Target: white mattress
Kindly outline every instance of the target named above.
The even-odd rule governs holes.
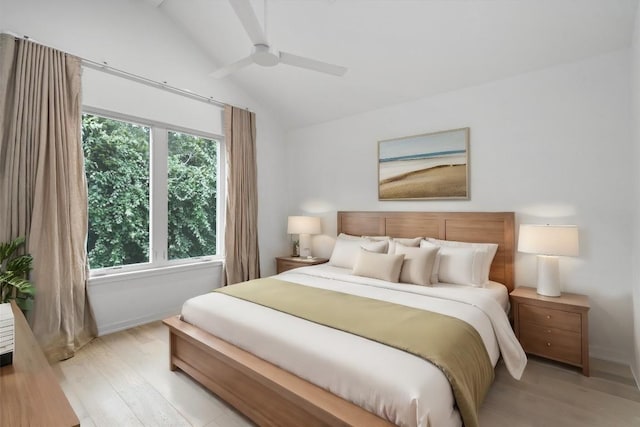
[[[378,415],[400,426],[460,426],[461,422],[449,383],[442,372],[432,364],[414,355],[341,331],[330,328],[249,302],[215,292],[188,300],[183,306],[182,315],[184,320],[197,326]],[[502,350],[507,366],[514,377],[519,378],[526,363],[526,358],[511,329],[502,306],[491,291],[479,292],[477,288],[443,286],[427,287],[392,283],[345,274],[344,270],[326,266],[315,266],[292,270],[275,277],[292,282],[389,301],[457,317],[472,325],[479,332],[494,366]]]

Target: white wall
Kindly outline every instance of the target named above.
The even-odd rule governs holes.
[[[633,142],[635,151],[634,156],[635,165],[634,186],[635,205],[634,214],[634,233],[633,237],[634,241],[632,257],[633,273],[633,279],[632,283],[633,289],[634,315],[634,339],[635,357],[634,362],[631,366],[638,386],[640,387],[640,8],[638,8],[636,15],[635,28],[631,50],[632,102],[632,113],[631,117],[632,133]]]
[[[103,276],[92,279],[89,294],[92,305],[92,309],[97,320],[98,335],[102,335],[167,317],[180,312],[183,302],[194,296],[211,292],[220,282],[223,271],[221,263],[203,263],[189,266],[178,266],[160,269],[152,272],[138,272],[107,277]]]
[[[591,297],[590,332],[592,356],[629,363],[631,358],[632,318],[630,263],[632,214],[633,204],[629,184],[633,178],[630,139],[629,52],[625,50],[579,62],[546,69],[495,82],[292,131],[287,134],[289,171],[290,213],[314,213],[323,215],[325,233],[335,236],[337,210],[516,211],[518,222],[545,223],[573,223],[580,227],[581,255],[578,259],[562,258],[561,275],[565,290],[587,294]],[[377,140],[469,126],[471,201],[379,202],[377,195]],[[535,255],[516,254],[516,281],[519,286],[535,284]],[[315,254],[330,255],[331,239],[323,236],[314,240]]]
[[[28,36],[33,40],[94,61],[106,61],[109,65],[181,88],[187,89],[226,102],[251,109],[257,116],[258,185],[259,195],[259,236],[262,272],[266,275],[275,273],[274,257],[286,253],[286,194],[281,190],[286,186],[284,160],[284,133],[270,112],[228,80],[217,81],[206,76],[216,66],[157,9],[144,0],[60,0],[55,2],[44,0],[0,0],[0,30]],[[177,310],[185,299],[219,286],[221,266],[216,262],[189,269],[181,268],[157,277],[138,274],[91,280],[89,294],[101,334],[159,318]],[[92,70],[85,70],[83,77],[83,96],[85,105],[170,123],[218,134],[222,134],[219,108],[169,94]]]

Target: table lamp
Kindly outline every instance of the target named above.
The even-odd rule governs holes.
[[[300,257],[312,258],[311,253],[311,234],[320,234],[321,230],[320,217],[300,216],[288,216],[288,225],[287,230],[288,234],[298,234],[299,236]]]
[[[519,231],[518,252],[537,254],[537,293],[544,296],[557,297],[561,295],[561,286],[559,280],[558,256],[578,256],[579,250],[578,230],[576,226],[570,225],[520,225]]]

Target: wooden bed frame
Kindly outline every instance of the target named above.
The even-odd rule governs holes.
[[[170,330],[170,370],[180,369],[256,423],[261,426],[287,427],[314,426],[392,426],[393,424],[339,397],[186,322],[176,316],[163,320]],[[510,292],[514,285],[513,259],[514,253],[514,212],[498,213],[475,212],[461,213],[435,212],[338,212],[337,220],[338,232],[356,235],[384,235],[396,237],[433,237],[442,239],[484,243],[498,243],[499,247],[491,269],[490,278],[505,284]]]

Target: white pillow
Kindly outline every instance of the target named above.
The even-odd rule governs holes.
[[[391,254],[371,252],[365,249],[360,249],[353,270],[353,275],[368,277],[396,283],[398,282],[403,263],[404,254]]]
[[[412,247],[406,246],[398,242],[395,246],[395,253],[405,255],[400,274],[400,282],[405,283],[410,283],[418,285],[427,286],[432,284],[431,277],[436,257],[440,248],[438,247],[428,248]]]
[[[498,244],[488,243],[474,243],[454,241],[442,240],[431,238],[426,239],[431,243],[439,246],[471,248],[480,250],[484,252],[481,277],[482,285],[488,284],[489,278],[490,268],[498,248]]]
[[[446,246],[441,246],[439,252],[440,258],[438,276],[440,282],[480,287],[485,286],[485,281],[483,277],[483,265],[487,250],[475,248]]]
[[[438,276],[439,271],[440,261],[440,253],[439,250],[436,254],[430,280],[430,284],[435,284],[439,282],[439,274]],[[433,244],[426,240],[421,240],[419,248],[427,248],[434,249],[432,248],[440,249],[440,246]]]
[[[367,249],[369,251],[379,253],[387,253],[388,242],[384,241],[372,241],[362,238],[355,239],[349,238],[341,238],[340,235],[336,241],[331,257],[330,256],[329,265],[346,268],[353,269],[356,259],[361,248]]]

